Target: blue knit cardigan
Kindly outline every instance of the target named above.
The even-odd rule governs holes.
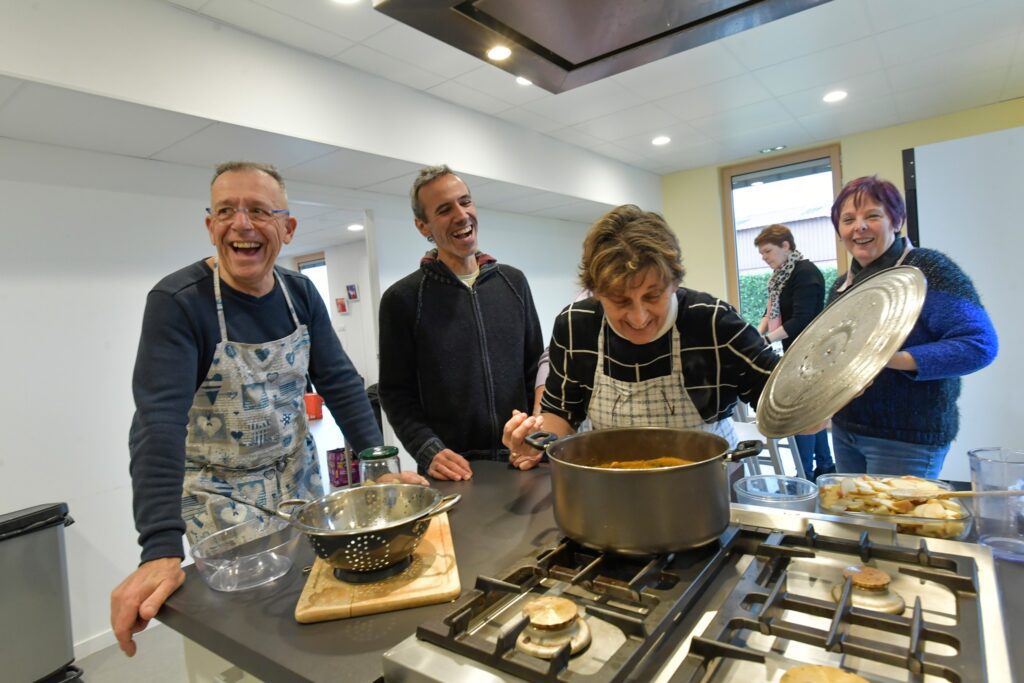
[[[916,373],[884,369],[864,393],[838,412],[833,419],[835,423],[850,432],[866,436],[934,446],[946,445],[954,439],[959,429],[957,402],[961,388],[961,376],[977,371],[992,363],[998,353],[998,339],[994,328],[969,277],[945,254],[931,249],[917,248],[910,251],[903,263],[921,269],[926,277],[928,289],[921,315],[901,350],[911,353],[918,367]],[[899,237],[889,251],[878,260],[885,260],[902,252],[903,240]],[[833,286],[828,297],[829,304],[842,295],[837,290],[843,281],[840,277]]]

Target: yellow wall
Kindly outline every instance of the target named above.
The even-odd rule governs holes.
[[[1011,101],[840,138],[842,173],[843,181],[866,175],[876,174],[902,187],[902,150],[913,147],[1024,125],[1024,97]],[[725,256],[718,166],[709,166],[668,175],[662,178],[663,205],[666,219],[679,236],[687,271],[685,285],[726,298]]]

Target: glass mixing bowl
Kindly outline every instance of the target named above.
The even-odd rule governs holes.
[[[221,591],[236,591],[249,589],[274,581],[287,573],[292,565],[292,557],[302,533],[283,520],[275,517],[254,518],[208,536],[191,547],[191,554],[200,575],[211,588]]]
[[[812,482],[802,478],[776,475],[761,475],[742,478],[733,485],[738,503],[783,509],[811,512],[815,512],[818,493],[818,487]]]

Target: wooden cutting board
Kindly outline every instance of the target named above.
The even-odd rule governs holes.
[[[366,584],[352,584],[343,582],[334,577],[332,568],[317,556],[296,606],[295,617],[299,623],[309,623],[346,618],[450,601],[459,596],[461,589],[447,512],[434,517],[414,555],[412,563],[402,574],[377,582]]]

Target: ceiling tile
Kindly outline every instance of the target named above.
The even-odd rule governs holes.
[[[402,61],[389,55],[367,47],[363,45],[355,45],[335,56],[336,60],[363,71],[413,88],[424,90],[444,82],[446,78]]]
[[[756,130],[770,125],[793,120],[792,116],[774,99],[761,102],[725,111],[714,115],[691,121],[690,125],[699,132],[711,138],[721,138],[730,137],[746,131]]]
[[[734,135],[714,141],[725,159],[737,159],[757,155],[761,149],[782,145],[791,148],[807,144],[813,141],[809,134],[796,120],[778,123],[755,130],[740,130]]]
[[[427,92],[435,96],[449,101],[461,106],[476,110],[488,114],[493,114],[511,108],[511,104],[471,88],[455,81],[446,81],[427,90]]]
[[[520,213],[533,213],[543,210],[567,205],[576,202],[575,198],[564,195],[548,192],[539,192],[534,194],[492,204],[488,207],[496,210]]]
[[[704,85],[736,76],[746,72],[745,67],[719,42],[713,42],[647,64],[616,75],[609,79],[622,85],[634,94],[650,100],[659,99]]]
[[[511,200],[536,194],[537,190],[509,183],[499,182],[492,182],[484,185],[480,185],[464,179],[471,191],[475,204],[488,207]]]
[[[367,191],[393,195],[408,196],[411,188],[419,172],[412,172],[378,183],[362,188]]]
[[[862,0],[835,0],[732,35],[720,41],[747,69],[756,69],[786,61],[833,47],[838,42],[848,42],[870,36],[872,32]],[[841,35],[837,35],[834,27],[841,27]]]
[[[901,123],[892,94],[885,94],[880,97],[870,97],[842,103],[833,109],[812,112],[798,118],[798,123],[817,141],[822,141],[871,130],[892,126]]]
[[[483,93],[515,105],[520,105],[544,98],[554,96],[538,87],[532,85],[524,86],[518,84],[514,76],[503,70],[488,64],[483,64],[478,68],[459,76],[455,81]]]
[[[622,162],[633,165],[644,160],[643,156],[631,150],[614,143],[601,143],[591,146],[591,151]]]
[[[228,159],[252,159],[271,163],[283,170],[300,163],[333,152],[336,147],[244,127],[221,123],[214,123],[154,154],[152,158],[159,160],[211,168]]]
[[[602,140],[581,131],[573,127],[566,127],[557,129],[546,134],[548,135],[574,145],[588,149],[592,146],[602,142]]]
[[[1002,35],[1009,34],[1017,35],[1024,24],[1024,4],[1018,0],[987,0],[919,22],[877,34],[879,50],[886,65],[895,65],[953,49],[971,46],[995,39]]]
[[[897,109],[903,121],[912,121],[977,107],[995,102],[1004,85],[1007,69],[1001,69],[950,78],[939,88],[927,87],[895,92]]]
[[[862,74],[843,79],[837,79],[829,83],[802,91],[779,97],[778,101],[793,115],[797,117],[825,114],[831,111],[840,111],[857,103],[875,99],[880,96],[890,94],[891,90],[886,72],[880,70],[870,73]],[[837,103],[824,103],[821,97],[833,90],[844,90],[849,94],[847,99]]]
[[[900,0],[896,3],[891,0],[866,0],[866,6],[869,19],[874,30],[878,32],[886,31],[903,25],[920,22],[933,16],[963,8],[980,2],[982,0]]]
[[[197,11],[201,9],[203,5],[208,4],[211,0],[167,0],[167,2],[192,10]]]
[[[590,225],[612,208],[613,205],[583,200],[577,200],[571,203],[534,212],[534,215],[586,224]]]
[[[997,68],[1008,68],[1011,61],[1017,37],[1011,33],[988,42],[964,48],[959,48],[938,53],[892,66],[888,68],[889,80],[894,91],[906,90],[932,84],[945,84],[950,77],[966,76],[974,72],[988,71]]]
[[[11,97],[0,111],[0,135],[23,140],[140,157],[147,157],[209,125],[207,120],[116,100],[38,84],[27,83]]]
[[[440,74],[448,78],[454,78],[480,67],[481,61],[428,35],[402,24],[396,22],[362,42],[363,44],[426,70]]]
[[[214,0],[202,8],[202,13],[222,21],[302,50],[326,56],[332,56],[352,45],[352,41],[296,19],[249,0]]]
[[[306,23],[347,39],[354,42],[360,42],[394,24],[394,20],[381,13],[373,10],[370,0],[353,5],[343,5],[325,0],[297,2],[293,0],[254,0],[260,4],[268,7]]]
[[[578,124],[574,128],[579,131],[599,139],[607,141],[614,141],[671,125],[677,122],[676,117],[655,105],[647,103],[639,106],[617,112]]]
[[[1008,100],[1024,96],[1024,63],[1016,62],[1009,70],[1002,90],[1000,94],[1000,100]]]
[[[698,131],[689,123],[678,122],[668,127],[661,128],[657,133],[670,137],[670,143],[662,147],[656,147],[651,144],[653,136],[650,132],[641,134],[618,140],[615,144],[643,157],[662,154],[670,149],[676,149],[705,143],[709,141],[709,137]]]
[[[510,122],[539,132],[544,133],[563,127],[563,124],[541,115],[536,114],[521,107],[517,107],[498,113],[496,116]]]
[[[568,126],[628,108],[637,102],[636,96],[613,79],[598,81],[540,100],[523,105],[525,109]]]
[[[357,189],[366,187],[418,170],[418,165],[407,162],[346,149],[339,149],[332,153],[292,167],[287,170],[289,179],[326,185]]]
[[[769,91],[778,96],[806,90],[812,87],[826,85],[840,79],[844,79],[882,69],[882,63],[877,51],[874,38],[866,38],[841,45],[809,55],[755,71],[754,75]]]
[[[770,99],[772,95],[754,78],[747,73],[739,76],[703,86],[659,100],[656,104],[680,119],[686,121],[702,118],[719,112]]]
[[[5,103],[23,83],[21,80],[7,77],[0,75],[0,108],[2,108]]]

